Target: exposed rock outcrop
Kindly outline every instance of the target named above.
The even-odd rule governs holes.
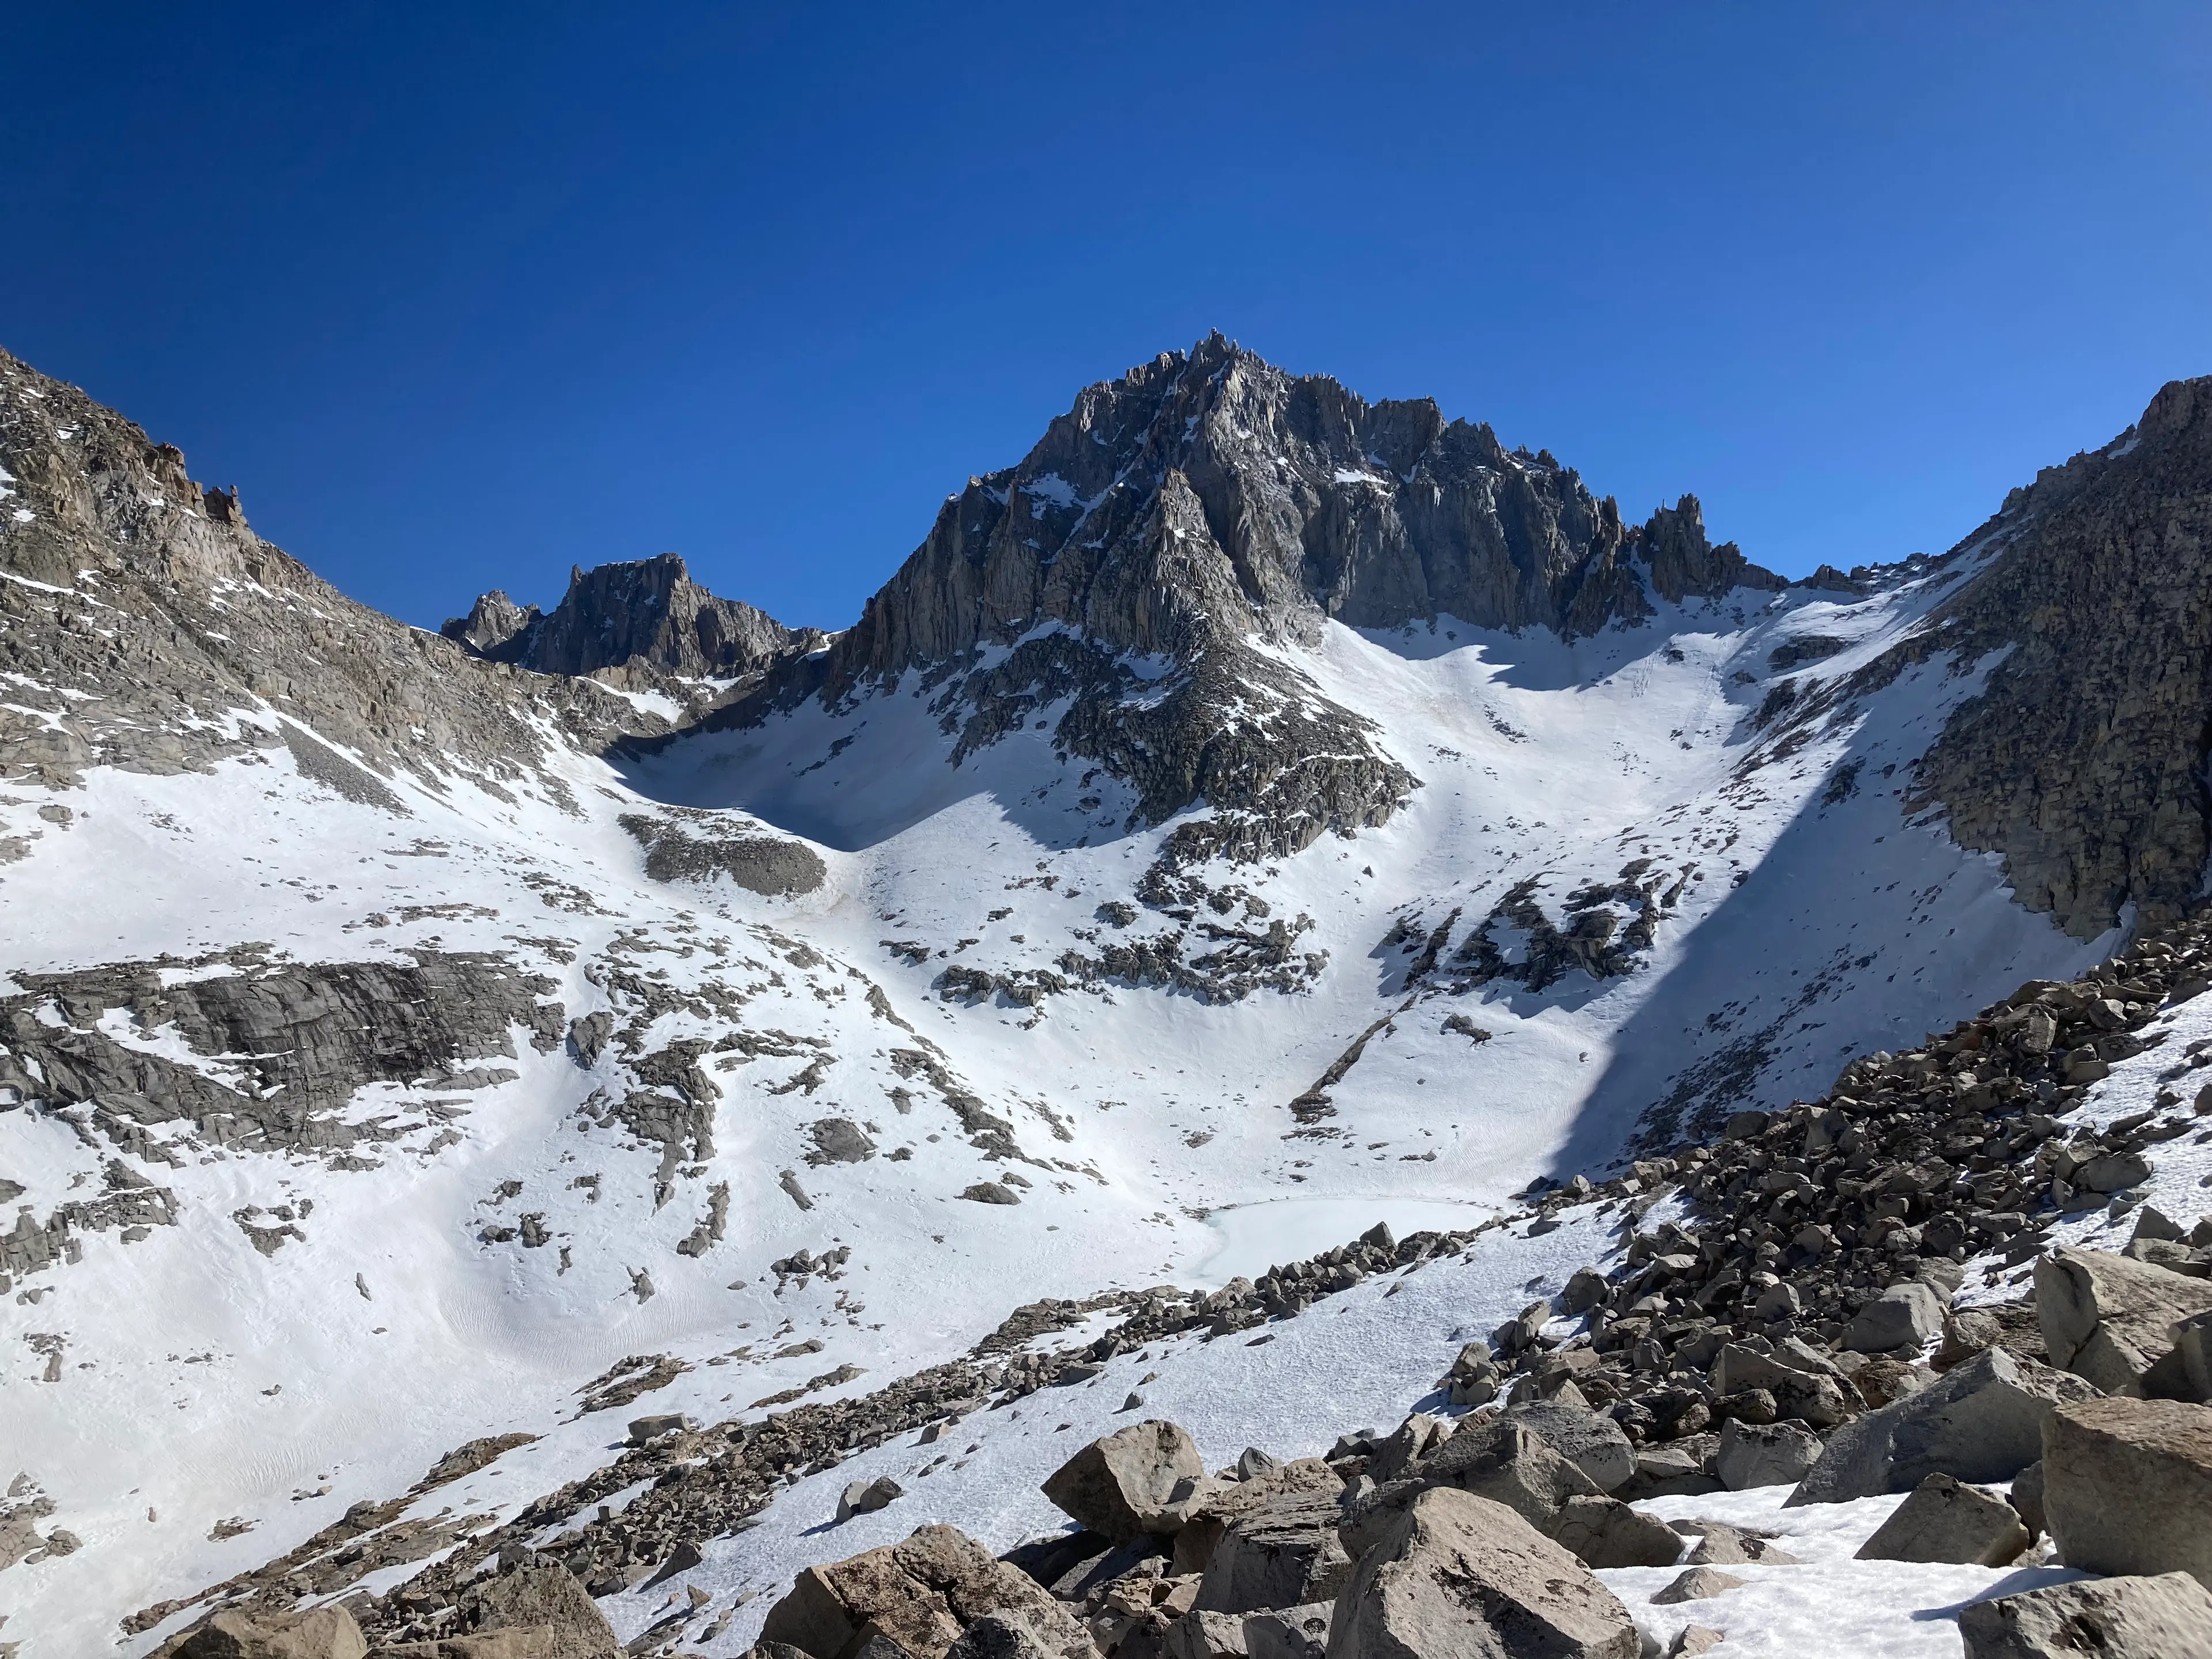
[[[2044,471],[1951,554],[1960,566],[1988,561],[1877,673],[1945,651],[1963,668],[2002,652],[1983,694],[1960,707],[1916,770],[1914,803],[1942,805],[1954,838],[1973,849],[2000,851],[2018,899],[2085,939],[2103,932],[2131,900],[2146,926],[2165,925],[2197,893],[2211,844],[2205,711],[2212,697],[2212,377],[2167,384],[2136,423],[2104,448]]]
[[[818,649],[828,638],[817,629],[787,628],[752,605],[717,597],[693,581],[681,556],[666,552],[648,559],[572,570],[568,591],[551,614],[519,605],[496,589],[478,598],[467,616],[446,621],[440,632],[481,657],[546,674],[582,676],[626,668],[688,680],[744,678],[789,657]]]

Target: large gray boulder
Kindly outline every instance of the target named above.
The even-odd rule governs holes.
[[[1930,1474],[1942,1473],[1974,1484],[2005,1482],[2042,1455],[2044,1425],[2056,1407],[2094,1398],[2096,1389],[2081,1379],[2020,1358],[1994,1346],[1974,1356],[1923,1389],[1863,1416],[1835,1431],[1787,1503],[1842,1502],[1881,1493],[1910,1492]]]
[[[2069,1566],[2113,1575],[2186,1571],[2212,1587],[2212,1409],[2180,1401],[2113,1398],[2088,1401],[2054,1413],[2045,1431],[2043,1501],[2046,1525],[2062,1560]]]
[[[2172,1659],[2212,1653],[2212,1595],[2185,1573],[2153,1577],[2121,1577],[2065,1583],[1972,1604],[1962,1610],[1959,1620],[1966,1659]]]
[[[1375,1545],[1420,1493],[1440,1486],[1467,1492],[1506,1504],[1547,1537],[1556,1524],[1563,1504],[1571,1497],[1603,1497],[1594,1482],[1520,1421],[1508,1417],[1462,1428],[1414,1468],[1407,1478],[1382,1486],[1346,1505],[1340,1530],[1346,1551],[1356,1561]]]
[[[952,1527],[924,1526],[900,1544],[869,1550],[844,1560],[801,1571],[790,1591],[769,1610],[762,1631],[762,1642],[787,1644],[819,1659],[856,1659],[872,1641],[885,1638],[915,1659],[941,1659],[969,1625],[993,1613],[1018,1619],[1049,1652],[1064,1659],[1087,1659],[1092,1647],[1089,1637],[1052,1596],[1021,1570],[991,1557],[978,1543]]]
[[[1325,1659],[1334,1606],[1331,1602],[1258,1612],[1246,1616],[1243,1622],[1246,1651],[1250,1659]]]
[[[1891,1286],[1860,1308],[1844,1333],[1844,1346],[1854,1352],[1880,1353],[1918,1348],[1942,1333],[1945,1303],[1929,1285],[1916,1280]]]
[[[1335,1605],[1327,1659],[1636,1659],[1641,1641],[1626,1607],[1587,1568],[1503,1504],[1447,1486],[1422,1492],[1367,1553]]]
[[[1175,1508],[1180,1486],[1204,1480],[1206,1472],[1195,1443],[1186,1431],[1170,1422],[1150,1420],[1131,1425],[1082,1448],[1042,1485],[1044,1496],[1081,1524],[1121,1544],[1146,1533],[1173,1534],[1185,1516]]]
[[[1575,1497],[1566,1499],[1547,1534],[1593,1569],[1672,1565],[1680,1558],[1684,1537],[1661,1520],[1610,1497]]]
[[[1807,1429],[1788,1422],[1754,1425],[1731,1418],[1723,1427],[1714,1468],[1722,1483],[1732,1491],[1798,1483],[1816,1463],[1822,1455],[1822,1443]]]
[[[1998,1566],[2015,1559],[2031,1541],[2031,1534],[2014,1506],[2004,1499],[1941,1474],[1928,1476],[1860,1547],[1854,1559]]]
[[[1589,1477],[1601,1490],[1611,1493],[1624,1485],[1636,1474],[1635,1449],[1620,1426],[1612,1419],[1583,1407],[1543,1402],[1512,1409],[1508,1415],[1539,1437]]]
[[[1341,1514],[1334,1494],[1315,1491],[1289,1492],[1236,1517],[1213,1549],[1200,1584],[1195,1607],[1200,1611],[1235,1614],[1334,1600],[1351,1575],[1352,1564],[1337,1534]]]
[[[1027,1621],[1016,1615],[988,1614],[970,1624],[947,1651],[945,1659],[1054,1659],[1053,1650],[1043,1644]]]
[[[1866,1402],[1856,1388],[1825,1356],[1793,1339],[1763,1351],[1747,1343],[1729,1343],[1722,1349],[1714,1364],[1711,1380],[1715,1395],[1724,1397],[1753,1387],[1766,1390],[1774,1399],[1778,1419],[1799,1419],[1817,1429],[1832,1428],[1864,1408]]]
[[[477,1632],[547,1629],[550,1636],[543,1649],[544,1659],[605,1659],[619,1649],[616,1635],[581,1581],[565,1566],[551,1564],[502,1574],[480,1582],[464,1596],[464,1610]]]
[[[2157,1266],[2114,1255],[2061,1248],[2039,1261],[2035,1269],[2036,1301],[2043,1334],[2052,1364],[2081,1376],[2107,1394],[2179,1397],[2188,1392],[2185,1358],[2176,1352],[2175,1324],[2212,1309],[2212,1281],[2192,1279]]]
[[[1200,1481],[1194,1486],[1191,1497],[1176,1500],[1170,1505],[1170,1520],[1180,1514],[1182,1522],[1173,1534],[1171,1572],[1179,1575],[1205,1573],[1226,1530],[1239,1518],[1283,1498],[1319,1494],[1333,1505],[1343,1489],[1342,1478],[1319,1458],[1303,1458],[1285,1463],[1273,1462],[1240,1480]]]
[[[366,1659],[368,1644],[349,1611],[333,1604],[298,1613],[270,1609],[227,1609],[217,1613],[168,1650],[176,1659]]]

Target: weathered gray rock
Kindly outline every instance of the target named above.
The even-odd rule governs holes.
[[[1878,1493],[1910,1492],[1929,1474],[1945,1473],[1962,1480],[1981,1484],[2006,1482],[2042,1455],[2045,1424],[2056,1407],[2094,1397],[2094,1389],[2079,1378],[2022,1360],[1995,1346],[1976,1355],[1914,1395],[1866,1414],[1835,1431],[1789,1501],[1792,1505],[1817,1502],[1839,1502]]]
[[[1326,1602],[1251,1613],[1243,1619],[1243,1634],[1249,1659],[1325,1659],[1334,1603]]]
[[[2212,1284],[2119,1255],[2061,1248],[2039,1261],[2035,1269],[2036,1299],[2044,1337],[2053,1364],[2082,1376],[2107,1394],[2179,1395],[2188,1391],[2185,1361],[2176,1351],[2173,1328],[2178,1322],[2212,1309]]]
[[[1327,1659],[1516,1659],[1539,1653],[1551,1659],[1638,1659],[1641,1641],[1625,1607],[1585,1567],[1505,1506],[1447,1486],[1425,1491],[1394,1521],[1359,1565],[1336,1605]]]
[[[1340,1533],[1346,1551],[1356,1562],[1373,1547],[1423,1491],[1446,1486],[1504,1504],[1547,1537],[1568,1498],[1604,1496],[1587,1476],[1517,1420],[1506,1417],[1462,1428],[1403,1480],[1392,1482],[1346,1504]]]
[[[1822,1447],[1819,1438],[1803,1427],[1786,1422],[1754,1425],[1731,1418],[1723,1428],[1714,1468],[1720,1480],[1731,1491],[1797,1483],[1821,1456]]]
[[[1707,1599],[1741,1587],[1746,1581],[1710,1565],[1689,1568],[1650,1598],[1655,1605],[1678,1605],[1690,1601]]]
[[[1636,1473],[1635,1449],[1615,1421],[1587,1408],[1547,1401],[1512,1408],[1508,1415],[1539,1437],[1583,1473],[1600,1490],[1611,1492],[1626,1483]]]
[[[1692,1623],[1684,1627],[1667,1650],[1666,1659],[1698,1659],[1726,1639],[1723,1633]]]
[[[1974,1603],[1961,1610],[1959,1620],[1966,1659],[2172,1659],[2212,1652],[2212,1595],[2186,1573],[2172,1573],[2153,1577],[2118,1577],[2065,1583]]]
[[[1242,1514],[1230,1524],[1207,1563],[1195,1606],[1199,1610],[1237,1614],[1332,1600],[1348,1579],[1353,1565],[1337,1534],[1341,1515],[1334,1493],[1307,1490],[1288,1493]]]
[[[1674,1531],[1698,1539],[1688,1554],[1681,1558],[1683,1565],[1724,1566],[1745,1564],[1778,1565],[1800,1565],[1802,1559],[1778,1546],[1768,1534],[1725,1523],[1698,1519],[1684,1519],[1668,1523]]]
[[[1636,1474],[1615,1493],[1626,1501],[1635,1502],[1658,1496],[1698,1495],[1724,1489],[1718,1479],[1707,1471],[1706,1466],[1718,1445],[1718,1435],[1703,1435],[1637,1449]]]
[[[1680,1558],[1682,1536],[1657,1518],[1609,1497],[1571,1497],[1564,1502],[1548,1534],[1592,1569],[1671,1565]]]
[[[176,1659],[366,1659],[368,1644],[349,1611],[333,1605],[299,1613],[267,1610],[230,1609],[219,1611],[170,1650]]]
[[[850,1482],[841,1493],[836,1517],[841,1523],[856,1515],[871,1513],[882,1510],[904,1494],[904,1488],[889,1476],[879,1476],[872,1480]]]
[[[1050,1654],[1070,1659],[1087,1654],[1091,1643],[1058,1602],[1018,1568],[994,1559],[956,1528],[926,1525],[903,1541],[799,1572],[790,1592],[769,1610],[761,1639],[790,1644],[818,1659],[856,1659],[872,1639],[885,1637],[917,1659],[941,1659],[969,1626],[990,1614],[1019,1620]]]
[[[1086,1445],[1042,1484],[1043,1495],[1081,1524],[1121,1544],[1147,1532],[1173,1533],[1184,1517],[1171,1511],[1179,1484],[1203,1480],[1206,1472],[1195,1443],[1178,1426],[1164,1421],[1147,1419]]]
[[[2010,1503],[1941,1474],[1927,1476],[1856,1552],[1857,1559],[1955,1563],[1994,1567],[2013,1561],[2031,1543],[2030,1533]]]
[[[2044,1504],[2044,1466],[2039,1459],[2015,1476],[2008,1487],[2008,1498],[2033,1538],[2047,1533],[2048,1526]]]
[[[2187,1572],[2212,1587],[2212,1408],[2179,1401],[2111,1398],[2068,1407],[2054,1413],[2045,1429],[2043,1505],[2052,1542],[2066,1565],[2106,1574]]]
[[[971,1623],[946,1651],[946,1659],[1054,1659],[1054,1650],[1042,1642],[1027,1620],[1017,1615],[988,1613]],[[1202,1659],[1202,1656],[1192,1655],[1188,1659]]]
[[[1844,1336],[1845,1346],[1856,1352],[1880,1353],[1920,1347],[1942,1333],[1945,1304],[1929,1286],[1917,1280],[1890,1286],[1863,1306],[1850,1322]]]
[[[1725,1345],[1714,1363],[1712,1379],[1716,1395],[1727,1396],[1748,1389],[1761,1389],[1772,1396],[1778,1419],[1800,1419],[1818,1430],[1835,1426],[1865,1407],[1858,1389],[1826,1357],[1792,1340],[1764,1352],[1741,1342]]]
[[[1249,1651],[1243,1618],[1219,1612],[1194,1610],[1183,1613],[1166,1628],[1161,1643],[1165,1659],[1246,1659]]]
[[[464,1597],[464,1611],[476,1632],[545,1629],[550,1636],[539,1659],[611,1659],[619,1648],[615,1634],[581,1582],[563,1565],[548,1565],[498,1575],[478,1583]]]

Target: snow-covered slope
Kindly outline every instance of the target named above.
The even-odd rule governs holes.
[[[472,739],[447,765],[344,731],[272,680],[206,694],[228,709],[222,741],[169,769],[91,755],[50,776],[22,765],[0,787],[0,1190],[21,1215],[0,1312],[0,1476],[20,1470],[67,1540],[6,1571],[4,1635],[34,1654],[141,1650],[173,1627],[202,1589],[404,1490],[447,1452],[487,1436],[533,1436],[427,1504],[506,1517],[605,1462],[623,1411],[583,1412],[596,1383],[651,1374],[640,1409],[712,1419],[862,1391],[955,1356],[1023,1304],[1120,1288],[1215,1282],[1340,1242],[1376,1222],[1471,1225],[1540,1176],[1595,1172],[1745,1107],[1817,1093],[1851,1054],[1901,1045],[2038,975],[2063,976],[2099,958],[2112,937],[2084,940],[2014,902],[1996,854],[1963,850],[1938,815],[1907,812],[1907,780],[1952,712],[1978,694],[2002,652],[1973,659],[1925,643],[1932,609],[2002,550],[2001,538],[1850,583],[1729,586],[1669,599],[1655,561],[1620,565],[1636,599],[1593,634],[1485,628],[1445,613],[1383,628],[1321,616],[1254,630],[1216,681],[1209,730],[1357,732],[1363,757],[1414,781],[1383,817],[1233,858],[1193,827],[1233,812],[1205,793],[1157,823],[1147,785],[1066,736],[1071,711],[1129,710],[1190,681],[1188,660],[1103,645],[1064,617],[962,647],[957,678],[910,665],[818,695],[770,695],[741,720],[654,741],[589,683],[536,681],[392,625],[349,620],[347,639],[417,654],[459,690],[503,700],[534,747]],[[85,638],[186,613],[89,568],[16,562],[5,593],[15,638]],[[1118,674],[1027,685],[1018,718],[975,740],[977,690],[1029,644],[1082,636]],[[56,672],[9,705],[13,717],[56,733],[112,690]],[[223,605],[279,630],[298,596],[218,576]],[[1389,1320],[1363,1340],[1402,1394],[1432,1359],[1433,1331],[1387,1358]],[[42,409],[19,396],[7,430],[18,456]],[[180,1612],[124,1635],[118,1621],[176,1597]],[[1528,1262],[1480,1269],[1512,1301]],[[387,1589],[412,1569],[396,1562],[363,1582]]]

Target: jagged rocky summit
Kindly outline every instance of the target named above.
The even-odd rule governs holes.
[[[1378,629],[1453,617],[1479,629],[1550,629],[1570,639],[1652,617],[1654,605],[1785,586],[1728,544],[1711,545],[1693,495],[1636,529],[1547,452],[1506,451],[1488,426],[1445,421],[1432,400],[1368,403],[1326,376],[1291,376],[1218,335],[1087,390],[1018,465],[973,478],[943,506],[928,538],[825,652],[787,663],[700,723],[702,731],[742,727],[811,696],[832,706],[911,672],[944,687],[933,703],[964,757],[1051,709],[1055,743],[1134,788],[1131,824],[1163,823],[1197,805],[1214,811],[1178,835],[1170,863],[1294,854],[1328,830],[1346,833],[1385,823],[1419,781],[1365,719],[1329,697],[1279,648],[1315,640],[1324,620]]]
[[[568,592],[550,616],[534,605],[519,606],[501,591],[482,594],[466,617],[447,620],[440,632],[486,660],[512,664],[544,674],[580,676],[627,671],[632,677],[657,675],[681,681],[736,681],[758,674],[779,662],[819,649],[827,639],[818,629],[787,628],[752,605],[716,597],[690,580],[684,559],[672,553],[639,562],[572,569]]]

